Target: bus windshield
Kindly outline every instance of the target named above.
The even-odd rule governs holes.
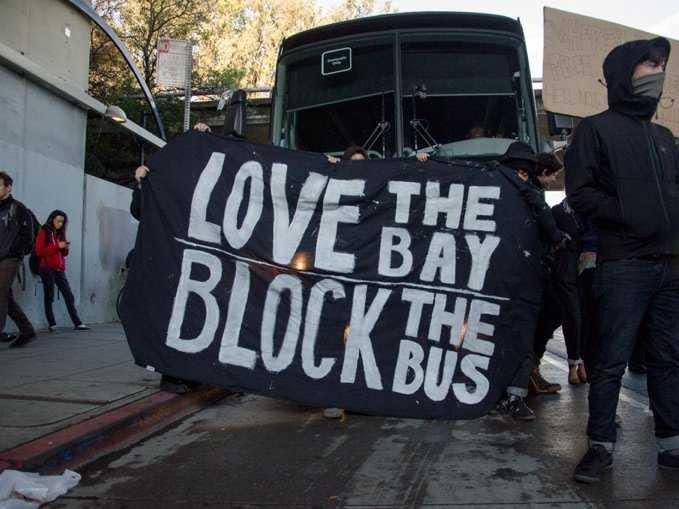
[[[274,141],[289,148],[339,155],[351,144],[364,145],[371,158],[389,158],[414,155],[418,151],[434,151],[448,157],[491,157],[503,154],[511,142],[517,139],[528,141],[525,86],[528,76],[523,77],[519,55],[520,41],[494,37],[452,35],[443,33],[425,34],[402,34],[399,38],[386,36],[330,46],[325,45],[283,58],[279,66],[274,119]],[[324,73],[321,55],[334,51],[349,55],[341,72]]]

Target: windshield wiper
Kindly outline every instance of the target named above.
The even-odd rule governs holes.
[[[365,151],[369,151],[375,143],[380,137],[384,137],[390,128],[390,123],[385,120],[378,122],[376,126],[372,132],[366,140],[362,145]],[[383,152],[383,158],[386,156]]]
[[[385,120],[385,93],[383,90],[381,98],[381,121],[379,121],[377,125],[362,146],[364,150],[369,151],[378,139],[381,137],[382,143],[382,159],[386,159],[386,134],[390,128],[390,123]]]
[[[435,149],[439,146],[439,145],[425,126],[423,122],[424,119],[417,118],[416,107],[416,98],[426,99],[427,96],[426,91],[426,86],[423,82],[421,85],[413,85],[412,103],[413,117],[409,123],[413,130],[414,136],[414,150],[417,151],[418,147],[417,140],[419,135],[427,145]]]

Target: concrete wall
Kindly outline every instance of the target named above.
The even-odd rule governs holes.
[[[21,53],[53,74],[70,82],[85,92],[88,86],[90,21],[65,2],[58,0],[0,0],[0,41]]]
[[[44,221],[51,210],[59,208],[65,211],[69,217],[68,231],[71,242],[71,254],[68,260],[68,277],[78,302],[81,281],[84,180],[84,163],[86,112],[66,102],[14,72],[0,66],[0,167],[14,177],[13,195],[32,209],[40,221]],[[31,318],[42,317],[42,292],[37,287],[37,283],[28,272],[23,286],[15,286],[15,295]],[[60,321],[62,313],[60,309],[58,317]]]
[[[121,283],[120,269],[125,256],[132,244],[136,227],[128,214],[131,190],[84,175],[86,112],[12,70],[0,65],[0,168],[14,177],[13,195],[34,211],[40,221],[44,221],[52,209],[63,209],[69,216],[68,234],[71,245],[66,272],[82,318],[91,322],[115,320],[115,298]],[[89,21],[61,0],[0,0],[0,42],[11,47],[41,66],[83,90],[87,88],[89,61]],[[45,327],[42,284],[30,272],[25,259],[25,277],[23,283],[15,282],[14,295],[36,326]],[[59,325],[71,325],[62,300],[55,301],[55,315]],[[14,325],[8,320],[8,332]]]
[[[13,195],[33,210],[42,223],[53,209],[62,209],[69,215],[68,234],[71,244],[70,254],[67,260],[67,275],[83,319],[92,323],[116,320],[115,300],[122,281],[120,271],[127,253],[133,244],[136,233],[136,223],[128,213],[132,190],[84,174],[86,113],[0,65],[0,168],[14,176]],[[42,298],[43,294],[41,282],[30,273],[26,264],[25,282],[15,282],[15,296],[36,326],[45,326]],[[55,315],[59,324],[71,325],[62,302],[56,301]]]
[[[119,291],[124,281],[124,276],[121,271],[129,250],[133,247],[137,230],[137,221],[133,219],[129,212],[131,197],[131,190],[95,177],[87,175],[86,180],[84,226],[84,239],[81,304],[83,320],[93,323],[117,320],[116,302]]]

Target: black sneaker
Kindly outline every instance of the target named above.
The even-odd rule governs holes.
[[[16,335],[10,334],[3,332],[1,333],[0,334],[0,342],[11,342],[15,340],[16,339]]]
[[[516,420],[527,421],[532,421],[536,419],[534,412],[528,407],[524,398],[518,396],[512,395],[505,402],[506,413]]]
[[[660,468],[666,469],[679,470],[679,454],[674,454],[669,451],[665,451],[658,454],[657,460]]]
[[[536,419],[534,412],[527,406],[525,398],[520,397],[516,396],[510,396],[507,407],[508,414],[515,419],[525,421],[532,421]]]
[[[587,483],[591,483],[600,482],[603,471],[611,468],[613,461],[612,455],[603,445],[593,444],[589,449],[575,469],[573,477],[576,481]]]
[[[29,334],[20,334],[14,341],[9,344],[9,348],[16,348],[25,346],[29,342],[37,336],[34,332]]]

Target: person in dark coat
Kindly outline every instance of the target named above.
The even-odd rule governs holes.
[[[4,172],[0,172],[0,330],[1,334],[0,341],[5,342],[11,341],[10,347],[14,348],[23,346],[36,337],[35,329],[15,299],[12,292],[12,285],[21,264],[21,260],[32,248],[33,243],[34,217],[28,208],[11,195],[13,182],[11,176]],[[7,315],[13,320],[19,330],[19,336],[4,333]]]
[[[567,244],[555,254],[552,270],[552,282],[555,294],[560,306],[561,314],[561,320],[568,358],[569,370],[568,380],[570,384],[578,384],[587,382],[587,375],[583,359],[583,346],[582,335],[583,323],[578,283],[578,268],[581,246],[582,222],[565,198],[562,202],[551,208],[558,227],[572,238]]]
[[[536,329],[534,348],[535,367],[530,380],[529,389],[534,394],[548,394],[558,392],[561,388],[560,384],[546,381],[540,371],[540,363],[546,351],[547,344],[558,327],[562,325],[567,350],[569,365],[569,383],[578,384],[586,381],[586,374],[581,349],[582,324],[579,293],[577,284],[579,247],[579,239],[581,235],[581,220],[565,200],[552,207],[551,212],[557,227],[569,237],[560,250],[551,253],[547,258],[545,270],[547,274],[543,296],[543,302]],[[563,167],[561,160],[553,153],[541,153],[538,157],[537,167],[538,173],[537,179],[540,186],[546,190],[550,180],[554,180]]]
[[[149,173],[149,167],[142,165],[136,168],[134,176],[136,182],[133,191],[132,200],[130,206],[130,212],[133,217],[139,221],[142,221],[142,183]],[[160,388],[165,391],[177,394],[184,394],[190,391],[199,385],[198,383],[188,380],[163,374],[161,376]],[[127,254],[126,265],[128,268],[134,256],[134,249]],[[195,127],[198,130],[202,130]]]
[[[541,307],[536,326],[533,348],[533,357],[534,367],[529,379],[529,391],[534,394],[554,394],[561,390],[560,384],[546,380],[540,371],[540,364],[546,350],[547,343],[553,336],[554,332],[562,323],[562,304],[558,294],[554,279],[554,265],[556,253],[550,247],[550,243],[543,243],[549,250],[542,256],[543,282],[543,290]],[[563,168],[561,161],[552,153],[540,153],[537,158],[536,170],[532,178],[534,185],[543,193],[556,179],[558,174]],[[556,221],[552,207],[550,221],[552,217],[557,229],[562,232],[566,232]]]
[[[528,144],[521,142],[514,142],[509,147],[501,161],[503,165],[515,170],[520,182],[519,191],[529,208],[538,227],[543,251],[540,257],[540,268],[543,281],[543,289],[546,284],[548,276],[547,265],[547,257],[551,251],[559,248],[568,238],[556,225],[550,208],[544,198],[543,185],[540,181],[537,166],[537,157],[532,149]],[[528,394],[529,381],[536,366],[533,348],[534,344],[533,340],[521,364],[515,373],[507,389],[507,394],[498,404],[498,411],[511,415],[514,419],[527,421],[535,419],[535,414],[527,405],[525,399]]]
[[[603,69],[607,86],[609,108],[602,113],[583,119],[576,131],[565,157],[568,202],[580,215],[591,218],[598,235],[598,256],[593,290],[597,315],[598,339],[594,365],[590,371],[589,414],[588,428],[589,449],[575,469],[574,478],[582,482],[599,482],[604,470],[612,466],[616,436],[615,415],[623,374],[632,352],[642,321],[647,320],[647,379],[650,404],[654,417],[659,467],[679,469],[679,306],[679,151],[669,130],[651,122],[661,97],[670,45],[664,38],[628,42],[613,49],[604,60]]]

